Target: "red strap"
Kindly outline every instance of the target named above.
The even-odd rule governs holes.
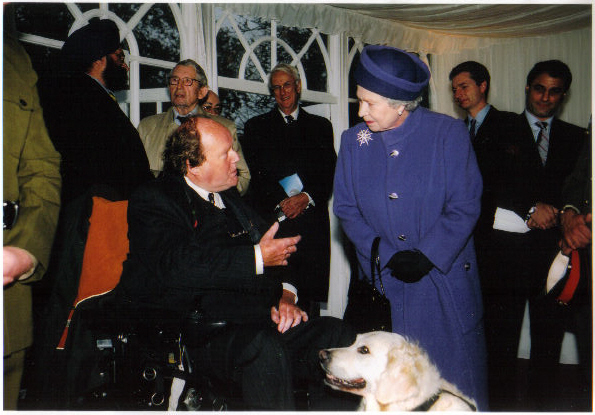
[[[68,335],[69,328],[73,314],[75,309],[73,307],[70,312],[68,317],[67,322],[60,340],[58,346],[55,348],[62,350],[65,348],[66,339]]]
[[[569,276],[567,281],[561,293],[557,299],[560,303],[567,304],[572,299],[578,285],[580,277],[580,260],[579,255],[577,250],[572,251],[570,265],[571,267]]]

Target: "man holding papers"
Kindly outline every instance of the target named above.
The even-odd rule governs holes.
[[[246,159],[251,168],[252,178],[250,188],[246,196],[262,216],[269,221],[278,220],[280,225],[279,235],[301,234],[300,251],[289,260],[289,267],[299,279],[299,305],[310,315],[318,314],[319,302],[326,302],[328,297],[330,252],[330,233],[328,203],[331,196],[336,156],[333,145],[333,135],[331,123],[325,118],[308,113],[298,105],[301,88],[300,74],[295,67],[282,63],[274,67],[269,76],[269,88],[276,101],[276,107],[269,112],[250,119],[245,125],[242,145]]]

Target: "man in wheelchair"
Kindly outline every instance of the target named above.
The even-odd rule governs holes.
[[[323,375],[318,364],[318,351],[325,348],[347,346],[355,339],[355,334],[338,319],[327,317],[310,319],[298,304],[299,288],[286,266],[299,241],[299,236],[275,239],[278,223],[268,226],[244,203],[236,189],[238,155],[232,148],[232,137],[227,129],[211,119],[198,117],[186,120],[168,140],[164,154],[164,172],[159,178],[140,187],[133,194],[128,202],[129,254],[123,266],[123,272],[115,293],[118,300],[132,310],[148,306],[156,307],[168,316],[188,317],[199,310],[201,327],[209,332],[206,342],[189,343],[189,355],[196,368],[213,379],[234,384],[238,390],[245,409],[263,410],[296,410],[294,391],[297,384],[309,383],[311,409],[349,409],[341,403],[350,401],[349,397],[334,396],[323,386]]]

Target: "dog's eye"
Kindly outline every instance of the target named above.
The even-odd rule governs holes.
[[[367,346],[362,346],[358,348],[358,353],[363,354],[369,354],[369,348],[368,350]]]

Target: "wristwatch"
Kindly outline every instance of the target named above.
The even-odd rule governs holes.
[[[530,219],[533,213],[535,213],[536,209],[536,206],[532,206],[534,207],[531,207],[526,216],[525,221],[526,222]]]

